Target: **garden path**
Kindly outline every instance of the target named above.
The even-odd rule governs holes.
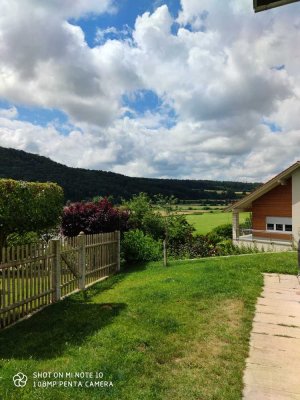
[[[263,291],[257,302],[250,342],[250,351],[244,374],[244,387],[243,400],[300,400],[300,282],[297,276],[276,274],[264,274],[264,286]]]

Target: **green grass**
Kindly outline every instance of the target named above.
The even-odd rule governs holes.
[[[80,293],[45,309],[31,318],[0,333],[0,398],[7,400],[97,399],[138,400],[241,400],[242,375],[248,350],[249,336],[257,298],[262,288],[262,271],[273,272],[296,273],[296,253],[283,253],[279,254],[260,254],[190,261],[172,262],[169,268],[164,268],[158,263],[152,263],[115,276],[93,287],[84,294]],[[54,372],[103,371],[105,380],[113,381],[113,388],[33,388],[33,373],[41,371]],[[12,383],[12,376],[20,371],[29,376],[28,384],[23,388],[15,388]]]
[[[201,215],[193,214],[195,215],[187,215],[186,217],[187,221],[195,227],[197,233],[201,234],[205,234],[209,232],[216,227],[220,225],[225,224],[232,223],[232,213],[224,212],[215,212],[213,213],[205,213]],[[249,212],[240,213],[240,223],[243,223],[249,215]]]

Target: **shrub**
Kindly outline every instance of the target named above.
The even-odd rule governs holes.
[[[218,226],[211,231],[213,233],[224,239],[232,239],[232,224],[228,223],[230,224],[225,224]]]
[[[33,232],[41,233],[45,232],[49,229],[55,227],[59,222],[62,211],[63,201],[63,191],[61,187],[54,183],[41,183],[18,181],[7,179],[0,179],[0,247],[5,244],[8,235],[15,233],[21,235],[27,232]]]
[[[63,235],[71,237],[76,236],[82,231],[87,234],[93,234],[105,232],[112,232],[116,230],[127,231],[128,212],[122,211],[114,207],[106,198],[96,202],[77,202],[65,207],[63,212],[61,228]]]
[[[164,198],[161,196],[156,196],[156,205],[153,206],[149,197],[145,193],[141,193],[133,197],[130,201],[123,204],[123,206],[127,208],[129,213],[129,229],[142,231],[145,235],[149,235],[154,239],[160,241],[167,238],[168,246],[172,246],[174,248],[187,242],[190,242],[194,229],[187,221],[184,215],[178,215],[173,213],[175,198]],[[158,206],[161,212],[157,210]]]
[[[164,221],[162,217],[159,213],[153,213],[147,212],[144,216],[141,221],[140,228],[144,233],[151,235],[154,239],[158,240],[164,238],[165,234],[165,230]]]
[[[122,256],[126,262],[138,262],[153,261],[158,260],[162,258],[162,245],[161,241],[157,241],[153,239],[150,235],[145,234],[140,230],[132,230],[125,233],[121,244],[122,246]]]
[[[220,241],[217,245],[217,250],[218,254],[223,255],[229,255],[240,254],[241,252],[240,248],[237,246],[233,244],[232,240],[228,239],[224,239],[226,240]]]
[[[250,216],[246,218],[244,222],[240,224],[240,228],[245,229],[251,229],[252,227],[252,214],[250,214]]]
[[[168,218],[168,241],[171,246],[175,246],[180,244],[189,243],[192,237],[192,235],[195,230],[193,226],[188,223],[184,215],[170,215]]]
[[[219,255],[218,249],[214,243],[207,235],[198,235],[191,238],[190,241],[181,244],[171,245],[169,248],[169,252],[170,256],[177,259],[192,258],[196,258],[209,257]]]
[[[144,193],[141,193],[132,197],[132,199],[127,202],[123,202],[123,206],[128,210],[129,216],[129,221],[128,225],[129,229],[139,229],[145,233],[150,235],[156,239],[162,239],[164,236],[164,221],[160,213],[154,208],[148,195]]]
[[[39,241],[40,237],[40,235],[36,232],[27,232],[22,234],[14,233],[7,236],[6,243],[7,246],[11,246],[24,245],[34,243]]]

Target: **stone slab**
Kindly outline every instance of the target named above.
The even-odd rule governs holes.
[[[264,288],[260,297],[257,301],[256,310],[251,333],[249,356],[246,361],[246,367],[244,373],[244,383],[243,400],[300,400],[300,285],[297,276],[276,274],[264,274]]]

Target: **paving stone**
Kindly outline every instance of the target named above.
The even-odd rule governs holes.
[[[254,318],[254,322],[260,322],[277,324],[281,324],[299,326],[300,329],[300,317],[290,316],[285,315],[271,314],[261,313],[257,312]]]
[[[244,373],[244,383],[243,400],[300,400],[300,285],[297,277],[289,275],[264,274],[264,288],[261,296],[258,300],[251,335],[249,356],[246,361],[246,367]]]
[[[246,398],[258,400],[300,400],[300,395],[296,393],[294,393],[283,391],[278,391],[273,389],[261,387],[259,387],[256,385],[246,385],[244,389],[244,398]]]
[[[281,336],[286,337],[284,336],[300,339],[300,328],[295,327],[291,326],[284,326],[276,324],[272,324],[263,322],[254,322],[252,328],[252,332],[257,333],[264,334],[274,336]]]

